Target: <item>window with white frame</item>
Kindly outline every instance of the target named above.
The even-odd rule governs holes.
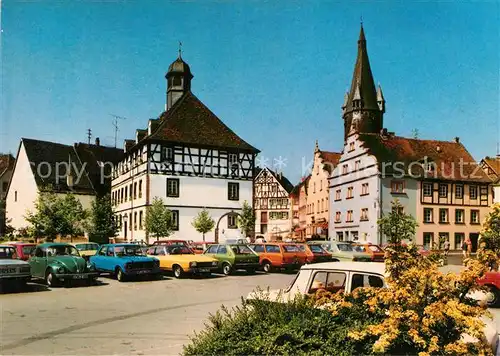
[[[341,212],[339,211],[337,211],[335,217],[335,221],[336,223],[340,223],[341,221]]]
[[[357,172],[360,168],[361,161],[360,160],[356,160],[355,163],[355,168],[354,168]]]
[[[337,201],[341,200],[341,189],[337,189],[335,193],[335,201]]]
[[[228,182],[228,200],[232,200],[235,201],[239,200],[239,183]]]
[[[346,164],[345,163],[342,167],[342,174],[347,174],[348,172],[348,165]]]
[[[170,147],[163,147],[162,150],[162,155],[161,160],[164,161],[172,161],[173,159],[173,149]]]
[[[237,215],[235,214],[231,214],[227,216],[228,225],[228,229],[236,229],[237,227]]]
[[[352,210],[348,210],[347,213],[346,223],[347,222],[353,222],[353,212]]]
[[[439,209],[439,222],[442,223],[447,223],[449,222],[448,217],[448,209]]]
[[[347,193],[347,197],[345,198],[349,199],[353,198],[353,187],[348,187]]]
[[[430,197],[432,196],[433,188],[433,184],[431,183],[423,183],[423,195],[426,197]]]
[[[477,199],[478,192],[477,191],[477,186],[469,186],[469,198],[474,200]]]
[[[432,223],[433,221],[433,209],[431,208],[424,208],[424,222],[427,223]]]
[[[455,223],[458,224],[463,224],[464,222],[464,210],[462,209],[456,209],[455,212]]]
[[[471,210],[470,213],[470,220],[471,224],[479,224],[479,210]]]
[[[442,198],[446,198],[448,195],[448,185],[446,184],[439,184],[439,197]]]
[[[405,184],[404,186],[404,181],[396,180],[392,180],[391,183],[391,193],[394,194],[403,194],[404,192]]]
[[[369,183],[364,183],[362,184],[361,195],[368,195],[369,193]]]
[[[172,226],[172,230],[177,231],[179,230],[179,210],[171,210],[171,216]]]
[[[179,179],[177,178],[167,178],[167,197],[178,197],[180,196]]]
[[[461,184],[455,186],[455,198],[460,199],[464,198],[463,197],[463,185],[459,185]]]
[[[363,221],[367,221],[368,219],[368,208],[362,208],[361,211],[361,215],[360,220]]]

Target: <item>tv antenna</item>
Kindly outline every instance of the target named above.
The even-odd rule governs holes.
[[[126,120],[127,118],[120,116],[112,114],[110,114],[113,118],[113,125],[115,130],[114,133],[115,149],[117,146],[117,134],[119,130],[118,121],[119,120]]]

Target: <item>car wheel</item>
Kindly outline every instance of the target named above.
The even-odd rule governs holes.
[[[225,276],[226,274],[226,276],[231,274],[232,270],[232,268],[230,264],[228,263],[224,263],[222,266],[222,271]]]
[[[48,287],[53,287],[57,286],[57,279],[53,273],[52,270],[49,269],[46,273],[45,280]]]
[[[121,282],[125,281],[125,275],[121,269],[121,268],[118,267],[116,271],[116,276],[117,280]]]
[[[263,263],[263,271],[266,273],[268,273],[272,271],[272,266],[270,262],[267,261]]]
[[[182,278],[183,274],[183,272],[182,268],[178,265],[174,265],[173,268],[173,273],[175,278]]]
[[[488,307],[498,307],[500,303],[500,291],[494,286],[488,286],[488,291],[486,295],[486,299]]]

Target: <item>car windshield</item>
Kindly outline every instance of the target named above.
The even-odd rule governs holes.
[[[80,244],[76,245],[76,247],[79,251],[93,250],[97,250],[99,247],[99,245],[95,244]]]
[[[16,258],[16,249],[12,247],[2,246],[0,246],[0,259],[12,259]]]
[[[368,247],[371,251],[376,252],[383,252],[383,251],[379,246],[375,245],[369,245]]]
[[[285,252],[300,252],[300,250],[298,246],[294,245],[283,245],[283,248]]]
[[[60,245],[58,246],[52,246],[48,247],[47,252],[48,256],[67,256],[65,255],[74,256],[79,256],[79,252],[78,251],[75,247],[67,245]]]
[[[305,252],[306,250],[306,249],[305,245],[297,245],[298,249],[302,252]]]
[[[254,254],[254,253],[248,246],[244,245],[232,245],[231,247],[235,254]]]
[[[171,255],[192,254],[193,254],[192,250],[187,247],[183,246],[168,246],[166,249],[168,254]]]
[[[285,292],[289,292],[293,286],[295,282],[299,276],[301,272],[300,269],[299,271],[295,276],[289,285],[286,287]]]
[[[321,246],[317,245],[311,245],[310,248],[312,252],[320,253],[324,253],[326,252]]]
[[[23,246],[22,249],[24,255],[30,255],[32,253],[36,246],[34,245],[32,246]]]
[[[366,250],[365,246],[361,245],[355,245],[354,247],[353,245],[353,250],[357,252],[366,252]]]
[[[337,246],[340,251],[349,252],[353,251],[353,246],[351,244],[343,243],[341,244],[337,244]]]
[[[129,246],[118,246],[114,247],[114,251],[116,255],[116,256],[120,257],[125,256],[144,256],[145,254],[141,247],[142,246],[135,245],[131,245]]]

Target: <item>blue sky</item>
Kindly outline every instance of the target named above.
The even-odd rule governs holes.
[[[2,5],[2,73],[0,135],[0,151],[16,153],[21,136],[67,143],[86,140],[86,130],[90,127],[103,144],[114,145],[113,114],[128,118],[120,121],[119,144],[135,135],[135,129],[146,127],[147,120],[160,114],[165,104],[165,71],[177,55],[179,41],[183,42],[183,57],[190,65],[194,75],[192,90],[212,111],[245,140],[260,149],[269,163],[280,157],[286,159],[283,171],[294,183],[304,174],[302,167],[311,160],[316,138],[323,150],[340,151],[343,143],[343,125],[340,109],[345,91],[349,88],[356,55],[361,15],[363,20],[374,79],[382,85],[387,104],[384,126],[402,136],[410,136],[416,127],[421,138],[451,140],[457,135],[476,159],[495,154],[500,134],[499,114],[500,6],[498,2],[360,2],[280,1],[268,2],[246,1],[135,1],[80,1],[25,1],[3,0]]]

